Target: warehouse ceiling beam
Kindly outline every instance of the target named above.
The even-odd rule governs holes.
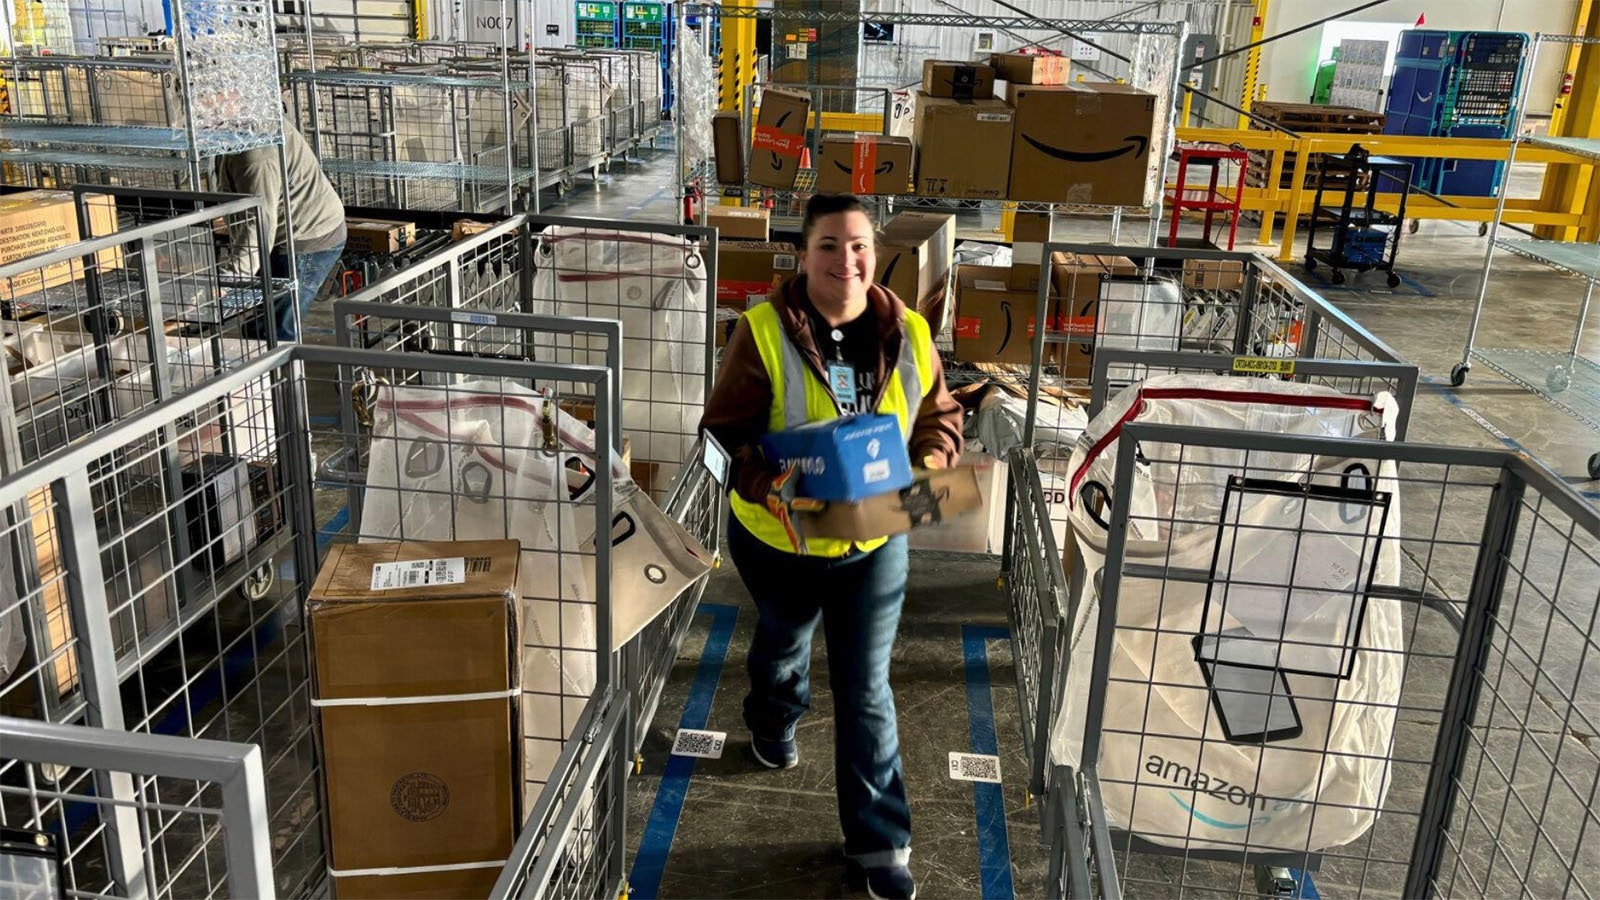
[[[1231,57],[1240,53],[1253,51],[1273,42],[1319,26],[1389,2],[1391,0],[1369,0],[1371,1],[1273,35],[1253,40],[1247,44],[1183,66],[1181,71],[1186,71]]]

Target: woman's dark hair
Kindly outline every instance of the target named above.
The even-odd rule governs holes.
[[[871,221],[871,214],[863,202],[857,196],[850,194],[816,194],[809,199],[806,205],[801,228],[801,247],[808,246],[810,236],[818,220],[824,216],[855,211],[863,212]]]

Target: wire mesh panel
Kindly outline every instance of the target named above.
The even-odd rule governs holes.
[[[0,742],[6,750],[0,765],[0,825],[8,829],[5,863],[0,863],[0,891],[13,898],[72,896],[270,897],[274,895],[261,749],[252,745],[51,724],[0,717]],[[32,844],[19,853],[18,843]]]
[[[622,675],[621,683],[629,693],[634,729],[627,750],[637,754],[654,721],[654,713],[709,580],[701,578],[640,631],[639,635],[623,648],[620,660]],[[663,504],[663,512],[680,524],[711,554],[713,570],[720,566],[728,463],[727,453],[708,434],[694,447],[689,460],[679,472]]]
[[[575,739],[568,742],[524,826],[517,843],[490,896],[494,898],[570,898],[574,900],[618,896],[623,890],[625,842],[625,782],[629,769],[627,740],[629,708],[626,696],[598,691],[585,705],[574,730]]]
[[[639,95],[639,70],[641,63],[649,65],[648,55],[641,61],[640,55],[623,51],[589,50],[584,56],[600,63],[602,76],[610,87],[607,119],[613,155],[623,156],[637,144],[640,136],[636,105]]]
[[[318,476],[326,483],[351,486],[341,540],[520,540],[521,546],[523,785],[529,806],[546,780],[590,693],[613,683],[610,540],[595,541],[596,533],[611,534],[614,483],[626,474],[619,456],[611,451],[611,372],[603,367],[545,364],[433,353],[396,353],[341,349],[326,354],[336,369],[307,372],[307,395],[337,399],[333,425],[312,424],[312,440],[328,450]],[[594,429],[561,410],[574,398],[589,398],[595,409]]]
[[[697,440],[699,418],[712,376],[712,336],[715,310],[708,297],[708,286],[715,283],[715,234],[713,229],[665,225],[643,225],[602,220],[530,217],[531,226],[543,229],[534,234],[534,264],[529,310],[540,314],[618,319],[622,323],[624,340],[622,425],[632,445],[633,479],[660,503]],[[564,363],[570,356],[558,347],[540,346],[535,352]]]
[[[1122,432],[1108,492],[1081,502],[1104,535],[1105,560],[1074,626],[1088,637],[1073,646],[1073,663],[1091,665],[1086,695],[1064,699],[1083,714],[1056,736],[1058,760],[1091,763],[1098,799],[1079,798],[1109,822],[1119,885],[1128,896],[1257,895],[1256,866],[1276,867],[1294,896],[1583,896],[1595,893],[1600,756],[1588,740],[1596,716],[1595,625],[1600,606],[1600,516],[1551,474],[1512,453],[1131,423]]]
[[[514,216],[481,232],[450,243],[415,264],[394,272],[388,272],[347,297],[352,301],[401,304],[483,312],[527,311],[528,260],[530,255],[525,218]]]
[[[5,509],[0,605],[6,674],[0,680],[0,711],[7,715],[146,733],[260,745],[267,786],[266,824],[271,829],[273,877],[279,894],[300,894],[321,879],[323,852],[307,690],[307,658],[299,612],[317,562],[309,479],[288,351],[279,350],[194,386],[159,407],[111,426],[72,447],[0,481],[0,506]],[[95,841],[123,806],[87,810],[68,804],[64,842]],[[88,885],[119,873],[98,850],[77,857],[68,877]],[[160,795],[185,804],[168,810],[174,820],[205,814],[205,792]],[[130,782],[114,780],[96,785],[97,796],[122,804],[135,801]],[[214,893],[203,878],[167,895],[204,896]],[[207,871],[202,863],[184,863],[186,877]],[[178,843],[164,849],[178,862]]]
[[[64,244],[63,248],[0,266],[0,323],[7,359],[0,386],[4,393],[5,470],[12,471],[265,352],[271,340],[264,294],[279,302],[287,284],[270,279],[263,264],[260,200],[224,195],[182,194],[119,188],[29,194],[30,214],[40,243]],[[217,222],[235,240],[218,244]],[[255,249],[243,254],[245,236],[254,236]],[[71,244],[73,234],[87,236]]]
[[[1031,450],[1019,446],[1008,456],[1009,508],[1007,567],[1004,577],[1024,751],[1030,762],[1029,792],[1038,796],[1045,793],[1049,725],[1055,713],[1050,694],[1061,660],[1060,623],[1065,595],[1061,558]]]

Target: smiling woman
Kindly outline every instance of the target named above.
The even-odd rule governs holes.
[[[904,596],[908,562],[905,535],[862,541],[799,538],[791,523],[796,470],[772,466],[760,449],[764,434],[866,412],[895,417],[913,460],[928,468],[952,466],[962,453],[961,409],[948,392],[927,322],[875,279],[876,226],[856,196],[821,194],[809,200],[802,228],[801,272],[741,318],[725,349],[722,369],[700,425],[732,452],[729,543],[733,560],[760,613],[748,660],[750,689],[743,704],[753,762],[766,769],[790,768],[799,762],[794,729],[810,703],[809,670],[812,636],[820,617],[824,625],[835,705],[837,794],[846,856],[875,898],[912,898],[916,890],[909,868],[911,824],[899,750],[893,696],[888,682],[889,662]]]

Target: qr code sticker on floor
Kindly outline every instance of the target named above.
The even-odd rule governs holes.
[[[712,759],[721,759],[727,733],[686,729],[679,729],[672,750],[672,755]]]
[[[1001,783],[1000,762],[998,756],[951,752],[949,756],[950,778],[958,780],[998,784]]]

